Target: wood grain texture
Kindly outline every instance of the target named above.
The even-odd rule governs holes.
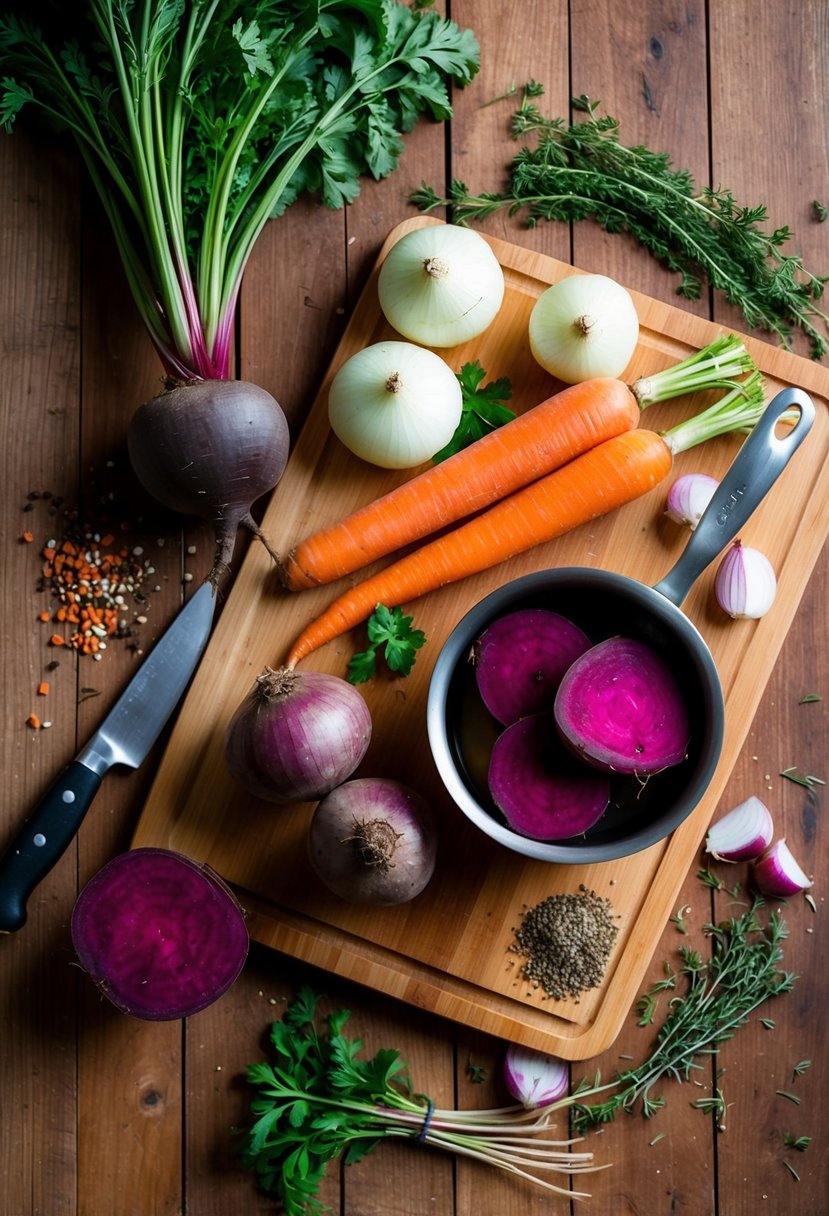
[[[668,150],[702,182],[731,185],[742,202],[766,201],[772,224],[790,223],[810,266],[826,270],[826,226],[814,221],[812,199],[828,202],[829,100],[822,74],[829,55],[829,13],[818,0],[782,7],[736,0],[615,6],[604,0],[503,5],[500,0],[453,0],[452,16],[478,33],[485,61],[472,88],[455,94],[456,116],[450,130],[426,124],[411,136],[398,175],[368,188],[344,216],[303,202],[265,231],[248,271],[240,307],[238,371],[276,391],[298,435],[387,231],[413,213],[408,196],[424,177],[436,186],[456,175],[476,189],[499,188],[516,147],[509,134],[510,100],[483,104],[532,76],[544,83],[547,112],[566,115],[569,96],[585,92],[622,120],[622,134]],[[504,1100],[501,1039],[418,1008],[425,993],[413,982],[406,1001],[384,995],[326,969],[342,946],[314,930],[319,969],[290,957],[280,936],[272,948],[256,944],[233,991],[183,1026],[142,1026],[112,1013],[73,965],[67,922],[78,885],[130,840],[164,754],[162,745],[139,775],[112,774],[74,846],[33,898],[25,932],[0,943],[1,1205],[2,1216],[194,1212],[202,1216],[270,1213],[274,1208],[236,1168],[228,1130],[246,1111],[243,1065],[260,1057],[266,1030],[301,982],[311,982],[333,1006],[352,1008],[352,1029],[373,1046],[401,1046],[418,1087],[470,1107]],[[785,963],[800,976],[793,993],[769,1007],[773,1031],[752,1021],[690,1087],[665,1082],[666,1107],[652,1120],[623,1116],[587,1141],[606,1170],[590,1178],[588,1205],[553,1202],[479,1164],[385,1146],[353,1170],[329,1170],[322,1198],[345,1216],[390,1213],[505,1216],[581,1211],[669,1216],[783,1216],[824,1211],[829,1190],[829,1111],[819,1092],[828,1061],[823,1021],[829,993],[821,940],[827,855],[824,788],[806,790],[778,776],[788,765],[827,778],[829,667],[826,626],[829,561],[824,547],[811,574],[763,694],[738,707],[745,736],[718,805],[723,810],[750,793],[765,792],[779,826],[815,880],[816,915],[796,900],[783,910],[791,923]],[[117,268],[68,151],[20,132],[0,143],[0,248],[4,273],[0,284],[3,579],[0,666],[5,689],[1,844],[12,836],[32,802],[117,696],[132,664],[124,655],[97,666],[64,664],[50,694],[51,731],[30,735],[23,726],[44,661],[34,550],[17,542],[30,489],[89,493],[91,465],[127,473],[120,461],[129,409],[156,383],[158,368],[118,284]],[[740,321],[719,299],[677,301],[674,279],[623,237],[607,237],[589,223],[523,228],[521,218],[499,215],[485,225],[490,235],[617,278],[648,296],[727,326]],[[712,898],[694,876],[703,859],[695,853],[667,908],[687,909],[687,937],[669,920],[655,926],[647,963],[611,1048],[571,1067],[574,1080],[598,1066],[605,1076],[647,1055],[654,1028],[637,1027],[632,1002],[682,943],[706,949],[701,925],[732,910],[728,898]],[[165,539],[147,646],[180,602],[184,569],[198,581],[210,563],[207,530],[170,520],[144,502],[147,544]],[[718,1079],[728,1103],[725,1132],[690,1104]],[[805,1154],[784,1149],[785,1132],[814,1138]],[[825,521],[822,507],[800,525],[807,532]],[[790,1069],[804,1058],[813,1066],[794,1082]],[[794,1089],[800,1106],[774,1093]],[[824,700],[799,704],[810,691]]]

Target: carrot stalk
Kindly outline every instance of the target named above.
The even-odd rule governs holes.
[[[674,455],[701,442],[710,435],[752,427],[765,407],[760,374],[756,373],[712,408],[662,434],[640,428],[611,437],[554,471],[510,495],[471,520],[425,544],[337,597],[295,640],[285,661],[290,668],[316,650],[369,618],[379,603],[396,607],[447,584],[478,573],[601,516],[651,491],[670,474]]]
[[[629,387],[619,380],[603,378],[574,385],[548,399],[335,524],[308,537],[278,564],[280,580],[287,590],[299,590],[335,580],[498,501],[600,443],[638,425],[641,411],[655,401],[706,388],[732,386],[733,377],[754,369],[754,364],[743,343],[733,335],[723,335],[685,360]]]

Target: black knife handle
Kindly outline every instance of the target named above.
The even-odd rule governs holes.
[[[0,861],[0,933],[10,933],[21,928],[26,920],[26,902],[33,889],[52,869],[73,839],[102,781],[102,777],[75,759],[61,774],[30,815]]]

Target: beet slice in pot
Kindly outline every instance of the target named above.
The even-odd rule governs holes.
[[[121,1011],[146,1020],[173,1020],[194,1014],[214,1002],[236,981],[247,956],[249,940],[243,912],[231,891],[210,868],[169,850],[146,847],[113,857],[85,886],[74,906],[71,922],[72,941],[81,964],[105,996]]]
[[[592,646],[590,640],[575,624],[557,613],[544,609],[520,609],[497,618],[474,643],[472,657],[479,694],[490,713],[503,725],[509,725],[522,717],[552,708],[559,683],[574,660]]]
[[[648,645],[632,638],[614,637],[597,644],[575,661],[562,680],[555,700],[555,715],[561,736],[577,755],[599,768],[621,772],[648,775],[681,762],[686,755],[690,732],[687,710],[679,684],[665,661]]]
[[[562,840],[582,834],[595,825],[602,816],[610,800],[610,775],[578,763],[558,738],[554,713],[550,711],[520,719],[502,732],[493,746],[488,773],[488,782],[492,799],[512,829],[521,835],[539,840]]]

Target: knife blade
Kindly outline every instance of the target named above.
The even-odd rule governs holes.
[[[153,648],[94,735],[43,796],[25,822],[0,861],[0,933],[10,933],[21,928],[27,919],[26,903],[33,889],[53,868],[74,837],[108,770],[116,764],[136,769],[148,754],[182,695],[205,648],[212,626],[216,597],[214,588],[206,582],[182,609]]]

